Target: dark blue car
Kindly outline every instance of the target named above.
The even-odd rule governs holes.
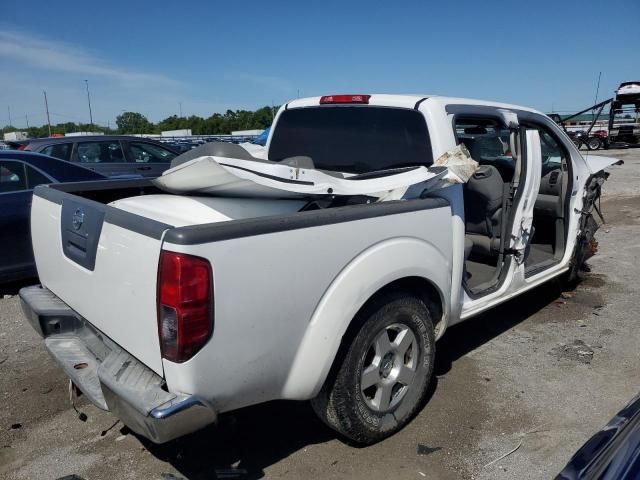
[[[51,183],[96,180],[104,180],[105,176],[93,171],[66,161],[35,153],[11,150],[0,150],[0,283],[4,284],[37,276],[32,249],[29,220],[33,188],[38,185]]]
[[[617,414],[604,428],[593,436],[578,450],[555,480],[635,480],[640,479],[640,395],[638,395]]]

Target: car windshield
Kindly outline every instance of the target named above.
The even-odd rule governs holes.
[[[314,107],[286,110],[282,113],[274,130],[268,156],[269,160],[278,161],[295,156],[309,156],[317,169],[337,171],[358,174],[381,170],[423,165],[428,167],[433,161],[428,131],[424,118],[418,111],[408,109],[365,106],[334,106],[330,107]]]

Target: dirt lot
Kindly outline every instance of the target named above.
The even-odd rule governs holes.
[[[149,479],[278,478],[429,478],[536,479],[553,477],[562,467],[575,450],[639,391],[640,354],[637,329],[640,292],[637,263],[640,252],[640,150],[601,152],[625,159],[626,165],[612,168],[603,208],[608,223],[599,230],[600,253],[590,261],[592,271],[574,291],[562,292],[553,286],[542,287],[480,317],[451,329],[438,344],[437,364],[429,403],[409,426],[393,437],[372,447],[359,449],[346,445],[316,419],[307,404],[282,402],[254,407],[221,418],[221,424],[165,446],[153,446],[131,434],[110,416],[85,403],[80,403],[89,420],[82,422],[68,404],[66,379],[50,360],[39,338],[23,320],[16,296],[0,299],[0,477],[15,479],[55,479],[69,475],[84,479]],[[492,462],[521,444],[519,449],[502,460]]]

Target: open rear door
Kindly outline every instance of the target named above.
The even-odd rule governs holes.
[[[519,131],[519,156],[524,160],[521,164],[521,168],[524,168],[524,185],[520,184],[521,190],[517,195],[521,198],[514,214],[513,227],[508,248],[511,252],[516,252],[516,258],[519,263],[523,262],[525,258],[525,251],[533,235],[532,227],[535,202],[540,188],[542,160],[540,138],[538,130],[521,127]]]

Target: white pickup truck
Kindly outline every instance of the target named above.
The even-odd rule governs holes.
[[[134,431],[156,442],[165,442],[215,422],[219,414],[274,399],[311,400],[316,412],[330,426],[353,441],[369,445],[401,429],[420,408],[432,375],[436,343],[448,328],[556,277],[573,277],[594,248],[593,235],[598,226],[593,217],[606,169],[617,159],[581,155],[563,131],[545,115],[524,107],[466,99],[407,95],[338,95],[294,100],[280,108],[266,146],[266,163],[293,165],[288,159],[306,157],[305,165],[354,182],[433,165],[434,160],[463,143],[480,166],[467,183],[436,189],[413,190],[397,200],[375,201],[365,195],[328,195],[311,198],[249,198],[165,193],[148,180],[117,180],[40,186],[34,192],[31,222],[34,253],[41,284],[20,291],[24,314],[73,383],[98,407],[112,412]],[[305,184],[295,173],[291,185]]]

